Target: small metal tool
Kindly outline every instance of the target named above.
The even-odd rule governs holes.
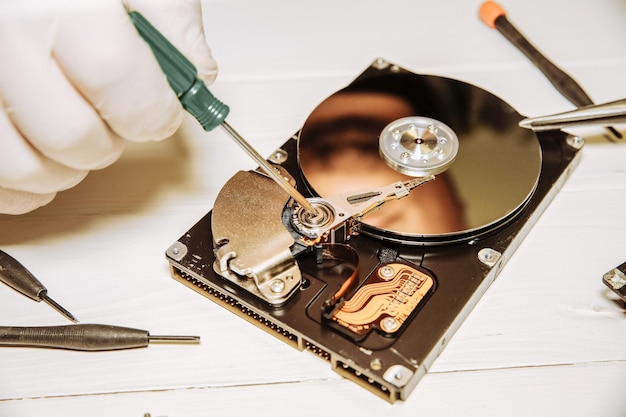
[[[144,330],[116,326],[97,324],[75,324],[62,326],[28,327],[0,327],[0,346],[36,347],[41,348],[52,348],[83,351],[102,351],[130,349],[147,347],[150,342],[173,343],[192,343],[197,344],[200,340],[200,336],[155,336]]]
[[[595,105],[586,106],[572,111],[537,117],[524,119],[518,124],[522,127],[532,129],[536,131],[558,129],[591,125],[597,125],[606,126],[610,124],[615,124],[626,123],[626,99]]]
[[[603,283],[612,290],[618,296],[626,303],[626,261],[620,265],[612,269],[604,274],[602,278]]]
[[[31,299],[38,302],[43,301],[74,323],[78,322],[76,318],[68,311],[53,300],[47,294],[47,290],[39,280],[25,267],[15,259],[6,253],[0,250],[0,280],[10,287]]]
[[[129,16],[142,38],[148,43],[167,79],[171,87],[178,97],[184,109],[196,118],[205,131],[209,131],[220,125],[226,132],[273,180],[308,212],[316,215],[316,210],[300,192],[295,189],[289,182],[277,173],[276,169],[237,133],[225,120],[229,112],[229,107],[216,98],[208,89],[204,82],[197,78],[197,71],[193,64],[138,12],[129,10]]]
[[[479,14],[484,23],[490,27],[496,29],[525,55],[546,77],[557,90],[567,99],[573,104],[579,107],[593,105],[593,101],[580,85],[568,74],[557,66],[546,57],[526,39],[522,33],[508,20],[505,10],[497,3],[493,1],[486,1],[481,6]],[[610,126],[606,126],[609,133],[618,139],[622,139],[623,135],[614,128]]]

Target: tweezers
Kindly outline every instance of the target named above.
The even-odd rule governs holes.
[[[576,127],[595,125],[600,126],[608,126],[621,123],[626,123],[626,98],[608,103],[598,104],[581,107],[576,110],[555,114],[524,119],[519,122],[519,126],[537,131],[549,130]]]

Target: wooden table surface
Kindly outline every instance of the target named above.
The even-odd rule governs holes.
[[[189,118],[171,140],[129,147],[121,159],[109,168],[92,173],[77,188],[61,193],[51,205],[24,216],[0,216],[0,248],[16,257],[47,285],[49,295],[85,322],[113,324],[150,330],[152,334],[198,334],[203,340],[198,346],[158,345],[131,351],[93,353],[17,348],[0,348],[0,417],[45,416],[166,416],[170,417],[259,415],[286,416],[352,415],[361,416],[625,416],[623,388],[626,384],[626,317],[624,305],[601,281],[602,274],[626,260],[626,142],[610,143],[596,130],[584,129],[588,140],[578,167],[407,401],[391,405],[334,373],[326,363],[306,352],[297,351],[171,279],[164,250],[211,208],[220,187],[238,170],[256,166],[220,131],[205,133]],[[533,116],[573,109],[524,56],[477,17],[480,1],[449,0],[425,2],[356,0],[303,2],[279,0],[205,0],[203,4],[207,37],[221,69],[212,91],[232,107],[229,122],[264,155],[269,155],[304,123],[309,112],[323,99],[346,84],[379,56],[418,73],[443,75],[469,82],[500,96],[522,114]],[[509,0],[503,3],[511,20],[544,53],[575,77],[597,102],[626,98],[626,4],[623,0],[575,1]],[[1,325],[27,326],[65,324],[63,318],[45,305],[36,303],[0,286]]]

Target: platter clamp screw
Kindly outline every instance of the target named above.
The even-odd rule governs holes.
[[[419,116],[412,116],[398,119],[386,126],[379,136],[379,151],[382,158],[389,167],[401,173],[415,177],[420,177],[437,174],[443,172],[452,164],[456,157],[459,149],[459,140],[452,128],[437,120]]]

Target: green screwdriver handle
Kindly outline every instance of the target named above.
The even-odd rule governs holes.
[[[223,103],[212,94],[201,80],[197,78],[197,71],[193,64],[178,50],[138,12],[130,11],[129,16],[142,38],[148,43],[171,87],[178,97],[184,109],[194,116],[207,132],[223,123],[229,112],[229,107]]]

